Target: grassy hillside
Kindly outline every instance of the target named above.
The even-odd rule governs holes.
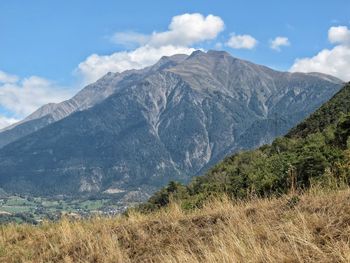
[[[308,189],[312,185],[334,186],[340,183],[348,184],[350,177],[350,144],[349,140],[350,132],[350,82],[329,101],[307,119],[291,131],[287,136],[277,139],[270,145],[263,146],[256,150],[234,154],[212,168],[206,175],[195,178],[190,184],[185,186],[172,181],[168,186],[162,189],[151,197],[148,202],[139,208],[143,211],[152,211],[167,205],[171,199],[176,200],[186,209],[201,207],[202,203],[210,197],[224,194],[234,199],[240,199],[255,195],[261,197],[280,195],[293,191]]]
[[[151,214],[132,213],[127,217],[108,218],[77,221],[64,220],[56,223],[45,223],[39,226],[23,225],[14,225],[0,226],[0,262],[68,262],[122,263],[133,262],[273,262],[350,262],[349,238],[350,234],[350,189],[330,192],[310,192],[299,197],[288,195],[281,198],[259,199],[235,203],[226,199],[213,201],[207,204],[201,209],[187,213],[174,204],[164,210]]]

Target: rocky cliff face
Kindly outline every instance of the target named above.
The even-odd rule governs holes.
[[[214,163],[237,150],[251,148],[270,142],[274,138],[285,133],[336,93],[341,87],[341,81],[328,75],[278,72],[268,68],[234,58],[225,52],[213,51],[203,52],[197,51],[189,56],[181,55],[163,58],[155,65],[146,69],[129,71],[119,74],[110,73],[95,83],[88,86],[70,100],[56,105],[48,105],[32,115],[25,122],[0,133],[0,141],[4,146],[0,151],[0,187],[8,191],[51,195],[56,194],[73,194],[97,192],[110,192],[127,193],[135,190],[144,193],[149,193],[171,180],[187,181],[193,176],[201,173]],[[5,139],[10,134],[10,140]]]

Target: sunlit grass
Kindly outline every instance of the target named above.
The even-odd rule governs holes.
[[[111,218],[99,218],[77,221],[65,219],[55,223],[47,222],[39,226],[9,224],[0,228],[0,262],[143,262],[350,262],[350,189],[324,192],[317,189],[298,197],[289,195],[281,198],[263,199],[254,199],[249,201],[235,202],[225,199],[211,201],[201,209],[186,213],[175,204],[164,210],[151,214],[145,215],[135,212],[131,213],[128,217],[122,216]]]

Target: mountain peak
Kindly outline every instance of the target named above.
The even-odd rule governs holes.
[[[24,123],[0,134],[0,151],[0,187],[10,192],[23,192],[48,194],[76,194],[88,192],[102,192],[111,188],[121,189],[127,193],[136,189],[147,195],[170,180],[188,181],[191,176],[197,175],[228,154],[241,149],[249,149],[271,141],[274,137],[285,133],[298,122],[308,115],[340,89],[340,85],[322,77],[300,73],[294,74],[279,72],[242,60],[233,58],[228,52],[211,50],[205,52],[198,50],[189,55],[178,55],[161,58],[155,65],[142,69],[108,74],[96,82],[86,87],[70,100],[56,105],[50,105],[38,112],[38,116],[49,116]]]
[[[168,56],[163,56],[153,65],[149,67],[148,67],[151,71],[155,72],[153,71],[161,70],[175,66],[183,61],[189,56],[185,54],[174,54],[176,55]]]
[[[199,58],[197,57],[210,58],[214,58],[218,59],[227,58],[233,58],[233,57],[229,52],[221,50],[209,50],[206,52],[205,52],[201,50],[197,50],[193,52],[192,52],[188,59]]]
[[[200,55],[207,54],[201,50],[196,50],[194,51],[190,54],[189,58],[192,57]]]
[[[168,56],[162,56],[158,62],[159,63],[161,61],[172,61],[180,63],[181,62],[187,58],[189,56],[185,54],[174,54],[176,55]]]
[[[222,50],[208,50],[207,53],[207,55],[218,57],[232,57],[232,56],[229,52]]]

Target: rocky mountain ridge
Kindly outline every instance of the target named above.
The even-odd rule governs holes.
[[[134,70],[121,73],[110,73],[81,91],[72,99],[62,104],[47,106],[32,116],[30,120],[0,134],[0,138],[16,129],[20,130],[25,125],[29,126],[27,133],[22,131],[22,135],[15,138],[0,150],[0,187],[6,191],[48,195],[114,192],[123,195],[137,191],[141,199],[171,180],[189,181],[193,176],[200,174],[225,156],[239,150],[257,147],[262,144],[271,142],[273,138],[285,133],[331,97],[341,88],[341,81],[333,77],[321,74],[311,74],[280,72],[236,58],[225,52],[217,51],[196,51],[189,56],[181,55],[163,58],[155,65],[142,70]],[[37,125],[38,129],[31,129],[33,124]]]

